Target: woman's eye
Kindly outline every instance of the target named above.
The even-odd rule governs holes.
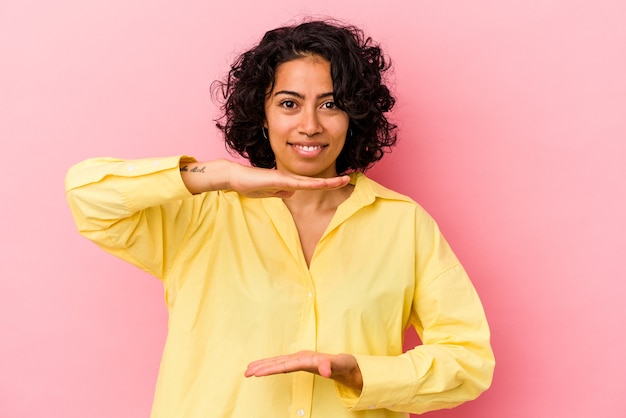
[[[328,109],[335,109],[336,107],[335,103],[333,102],[326,102],[323,104],[323,108]]]
[[[294,108],[296,105],[294,101],[290,100],[285,100],[280,103],[281,106],[289,109]]]

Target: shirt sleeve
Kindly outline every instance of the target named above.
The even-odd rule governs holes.
[[[80,233],[108,252],[135,265],[159,278],[163,278],[190,226],[194,206],[192,195],[185,186],[180,175],[179,163],[196,161],[190,157],[179,156],[155,159],[125,160],[110,158],[99,158],[86,160],[71,167],[66,176],[65,184],[67,199],[77,227]]]
[[[340,401],[347,407],[354,411],[379,408],[420,414],[428,411],[452,407],[476,398],[490,386],[495,363],[490,343],[490,332],[481,302],[468,276],[429,215],[417,213],[416,284],[412,303],[411,322],[420,337],[422,344],[398,356],[355,355],[363,377],[363,389],[359,392],[338,384],[336,386]]]

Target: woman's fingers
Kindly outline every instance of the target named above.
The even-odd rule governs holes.
[[[342,187],[348,184],[350,180],[349,176],[340,176],[329,178],[318,178],[292,175],[275,170],[244,166],[240,166],[233,174],[229,182],[230,189],[249,197],[290,197],[296,190],[312,190],[333,189]]]
[[[326,378],[330,378],[355,389],[360,390],[363,384],[362,380],[362,376],[355,357],[348,354],[339,354],[335,355],[309,351],[301,351],[296,353],[267,358],[255,361],[249,364],[244,376],[249,377],[253,376],[258,377],[301,371],[317,374]]]

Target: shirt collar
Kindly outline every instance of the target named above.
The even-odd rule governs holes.
[[[353,193],[348,200],[354,200],[364,206],[371,204],[377,199],[394,200],[409,202],[414,202],[411,198],[389,189],[369,178],[360,172],[350,173],[350,183],[355,186]]]

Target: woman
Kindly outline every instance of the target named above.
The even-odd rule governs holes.
[[[273,30],[234,63],[226,80],[216,85],[225,98],[221,123],[229,148],[249,159],[252,167],[221,159],[201,163],[188,156],[137,160],[91,159],[70,169],[66,181],[68,199],[80,232],[109,252],[163,279],[169,313],[169,330],[156,389],[152,417],[398,417],[456,405],[476,397],[490,385],[494,364],[484,312],[472,284],[430,216],[409,198],[382,187],[362,174],[395,143],[395,127],[385,117],[395,102],[382,80],[388,66],[379,48],[358,29],[330,22],[315,21]],[[403,334],[412,325],[424,343],[402,354]]]

